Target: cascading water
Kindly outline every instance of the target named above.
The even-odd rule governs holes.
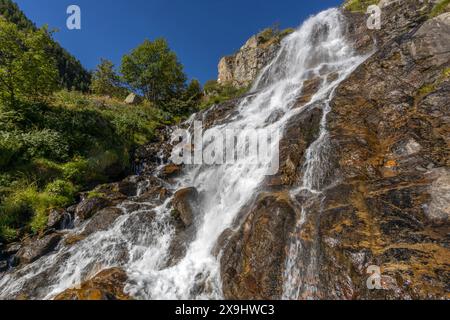
[[[176,232],[171,223],[171,198],[161,205],[151,201],[137,203],[132,197],[118,206],[124,213],[109,230],[95,233],[72,246],[61,245],[55,253],[4,277],[0,281],[0,298],[14,297],[26,291],[30,298],[50,298],[92,276],[102,269],[118,266],[127,271],[130,278],[125,290],[134,297],[144,299],[185,299],[222,298],[219,258],[212,252],[221,234],[232,226],[242,207],[251,201],[268,172],[267,166],[254,166],[254,155],[250,154],[236,162],[212,166],[203,165],[186,168],[182,176],[167,188],[174,191],[186,187],[195,187],[201,195],[195,219],[195,233],[183,257],[173,265],[166,262],[170,259],[170,245]],[[281,48],[276,58],[262,72],[255,84],[251,95],[242,101],[233,115],[223,124],[214,127],[217,131],[256,129],[273,130],[282,135],[286,123],[294,115],[312,108],[323,108],[323,116],[319,138],[308,150],[301,187],[293,193],[306,190],[313,198],[322,190],[325,179],[328,135],[326,129],[327,116],[330,109],[329,103],[335,89],[364,59],[355,55],[344,34],[344,18],[337,9],[331,9],[309,19],[296,31],[283,40]],[[294,239],[286,266],[284,299],[297,299],[299,295],[304,271],[312,272],[312,268],[298,268],[297,257],[302,245]],[[303,81],[316,77],[321,78],[321,86],[312,98],[311,102],[300,108],[294,108],[296,98],[301,94]],[[297,228],[301,228],[309,208],[304,204]],[[331,74],[338,75],[332,80],[328,79]],[[279,143],[272,143],[272,148],[277,148]]]

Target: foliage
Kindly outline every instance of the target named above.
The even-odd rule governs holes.
[[[178,98],[185,86],[186,77],[175,53],[171,51],[165,39],[157,39],[153,42],[146,40],[139,46],[133,50],[129,55],[125,55],[122,59],[121,71],[126,81],[133,89],[142,94],[151,102],[158,103],[170,101],[173,98]]]
[[[105,95],[122,99],[126,97],[127,93],[126,89],[122,87],[120,80],[120,76],[115,72],[114,65],[110,60],[102,59],[94,72],[92,77],[91,90],[94,94],[101,95]]]
[[[49,44],[48,32],[45,28],[37,31],[20,31],[15,24],[8,22],[4,19],[0,17],[0,100],[4,103],[8,103],[10,107],[16,107],[18,99],[32,101],[37,101],[42,100],[52,93],[56,89],[57,83],[57,71],[54,59],[48,53],[47,48]]]

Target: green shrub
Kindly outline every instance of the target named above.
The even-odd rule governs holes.
[[[21,134],[20,138],[22,141],[22,143],[26,149],[25,157],[28,159],[41,158],[46,158],[51,160],[62,161],[67,160],[69,156],[69,146],[62,134],[53,130],[49,129],[40,130],[32,131]]]
[[[74,199],[74,196],[77,190],[75,186],[69,181],[59,179],[50,183],[46,186],[45,191],[49,194],[53,195],[66,197],[71,203]]]
[[[222,85],[218,83],[214,80],[210,80],[205,85],[205,90],[206,96],[204,100],[200,106],[200,109],[205,109],[209,107],[214,104],[218,104],[226,101],[232,99],[236,98],[245,94],[249,89],[249,87],[237,88],[230,84],[226,84]]]

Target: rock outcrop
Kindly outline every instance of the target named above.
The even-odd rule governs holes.
[[[319,136],[324,108],[314,105],[292,117],[287,123],[280,144],[280,169],[277,175],[266,178],[250,202],[242,208],[233,226],[223,233],[216,245],[214,255],[219,258],[223,293],[227,299],[279,299],[283,297],[288,259],[299,271],[291,280],[299,299],[450,299],[450,240],[450,153],[450,12],[431,18],[432,3],[406,0],[389,3],[383,9],[382,30],[367,30],[365,14],[344,12],[349,20],[347,34],[361,54],[374,53],[338,86],[330,103],[331,110],[327,120],[328,137],[326,159],[320,181],[325,188],[316,193],[305,190],[293,193],[304,176],[306,152]],[[11,267],[11,258],[21,265],[32,263],[60,245],[72,246],[97,232],[110,229],[122,215],[132,212],[132,217],[120,230],[127,230],[127,224],[133,224],[133,235],[141,241],[151,241],[155,235],[146,228],[158,221],[155,207],[166,204],[173,213],[162,224],[170,224],[172,230],[167,261],[162,262],[163,266],[173,266],[183,258],[196,233],[197,205],[204,195],[193,188],[170,188],[173,178],[183,173],[183,167],[168,162],[172,146],[169,129],[163,129],[154,142],[137,151],[140,177],[129,178],[119,183],[100,186],[89,195],[83,195],[79,204],[64,211],[52,212],[46,235],[37,236],[31,241],[0,248],[0,273]],[[263,43],[254,36],[237,55],[221,61],[220,81],[244,87],[253,81],[257,73],[276,53],[279,42]],[[123,291],[128,277],[124,270],[115,268],[104,270],[78,287],[61,293],[56,299],[89,300],[130,299]],[[198,114],[195,119],[202,119],[205,129],[222,124],[235,114],[240,98],[214,106]],[[316,75],[306,80],[293,108],[297,109],[306,105],[321,86]],[[22,290],[31,296],[38,294],[41,283],[47,286],[53,269],[49,268],[37,282],[25,285]],[[367,285],[369,265],[380,267],[380,288],[372,291]],[[81,228],[75,233],[60,234],[63,217],[76,217]],[[115,265],[125,265],[128,253],[125,246],[119,253],[125,257]],[[267,121],[273,121],[284,115],[276,112]],[[338,76],[330,73],[325,81],[333,82]]]

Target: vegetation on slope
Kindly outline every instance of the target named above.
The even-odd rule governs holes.
[[[380,0],[347,0],[344,4],[344,8],[352,12],[366,12],[367,8],[371,5],[378,4]]]
[[[449,11],[450,5],[450,0],[440,0],[434,7],[430,15],[431,17],[435,17],[447,11]]]

